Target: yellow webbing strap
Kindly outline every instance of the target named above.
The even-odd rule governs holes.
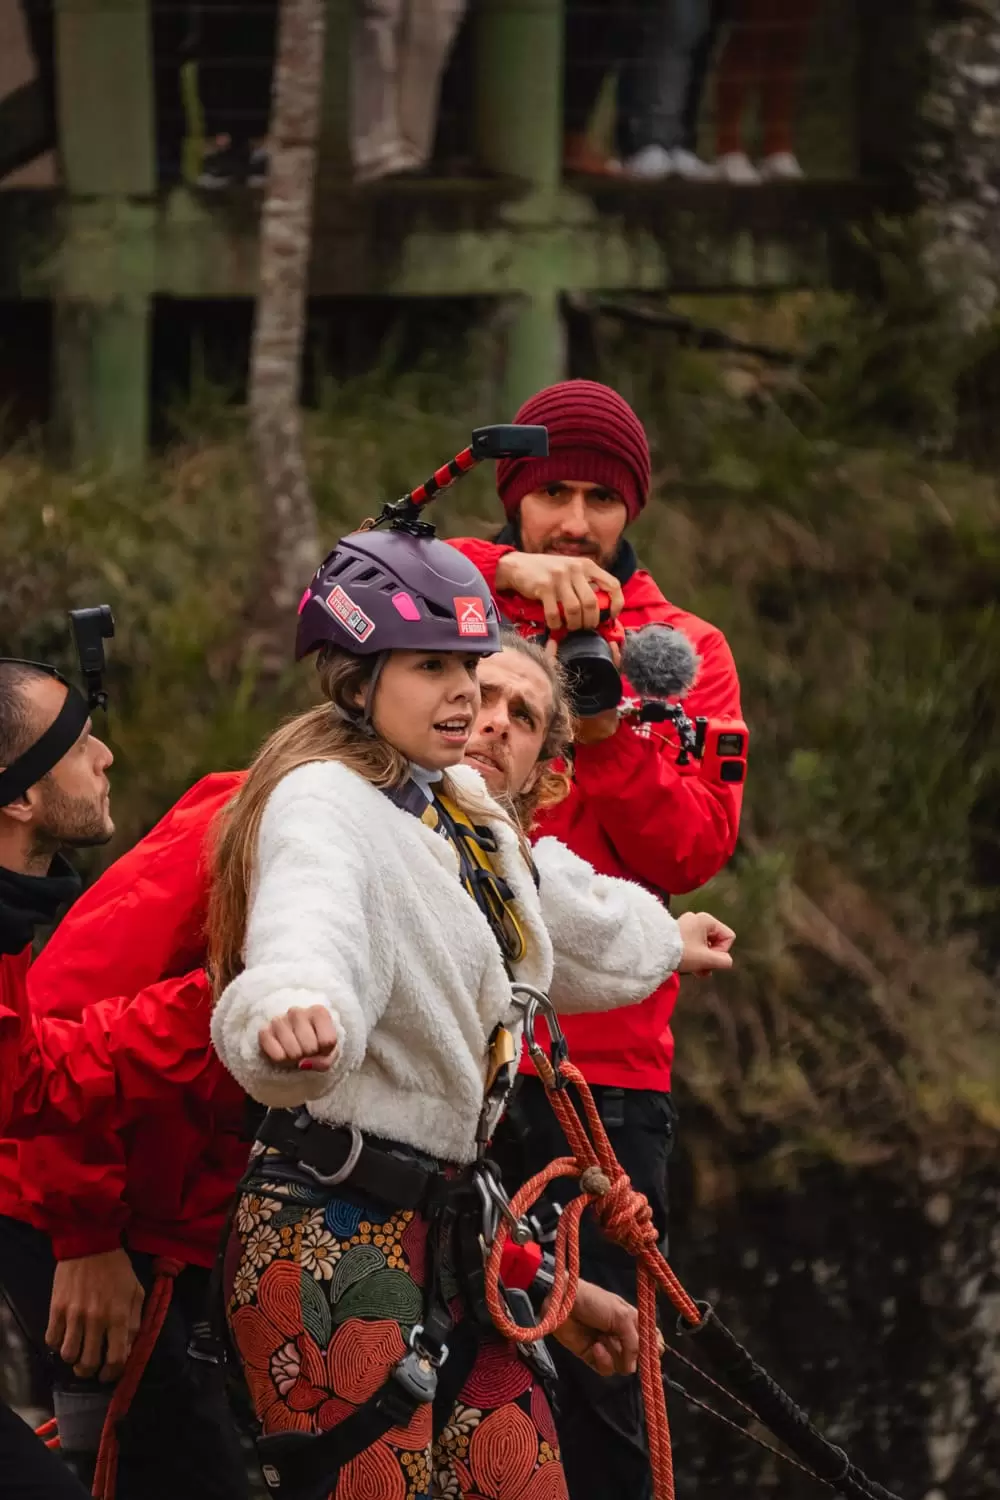
[[[437,794],[434,805],[429,804],[421,819],[431,827],[440,827],[453,843],[459,856],[462,879],[469,893],[486,916],[508,962],[517,962],[523,959],[527,950],[527,939],[516,910],[514,899],[505,881],[497,874],[480,835],[469,818],[452,799]],[[439,817],[438,806],[446,816]]]

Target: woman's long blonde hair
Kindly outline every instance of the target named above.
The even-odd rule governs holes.
[[[215,825],[208,923],[208,964],[216,996],[240,972],[249,900],[261,820],[268,799],[280,781],[298,767],[316,761],[337,760],[379,788],[402,785],[409,770],[405,757],[385,740],[365,733],[359,723],[358,696],[368,688],[377,658],[359,656],[325,645],[318,656],[318,675],[325,702],[285,722],[268,738],[254,759],[240,791],[223,810]]]

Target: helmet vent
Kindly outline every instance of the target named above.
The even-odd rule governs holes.
[[[349,556],[340,556],[327,571],[327,576],[331,578],[340,575],[349,565],[352,560]]]
[[[365,569],[356,575],[352,581],[360,584],[369,582],[379,575],[380,569],[373,566]]]
[[[439,618],[445,619],[450,621],[454,618],[453,613],[430,598],[424,597],[423,602],[425,607],[429,613]]]

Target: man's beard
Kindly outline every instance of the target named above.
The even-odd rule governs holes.
[[[36,843],[55,847],[60,845],[70,848],[86,848],[105,844],[112,838],[114,829],[109,817],[106,798],[95,799],[69,796],[50,782],[46,787],[39,821],[35,826]]]
[[[541,550],[545,555],[572,556],[591,558],[607,570],[611,568],[617,554],[617,545],[610,554],[605,554],[596,542],[575,543],[570,546],[557,540],[550,540],[544,544]]]

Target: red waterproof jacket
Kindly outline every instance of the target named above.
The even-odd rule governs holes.
[[[210,1039],[211,996],[203,970],[144,989],[138,996],[109,999],[87,1006],[78,1020],[29,1012],[26,963],[22,965],[20,984],[0,983],[0,1128],[19,1140],[84,1128],[92,1131],[121,1129],[155,1110],[176,1110],[178,1088],[211,1102],[236,1088],[215,1056]]]
[[[197,969],[203,963],[207,875],[201,856],[210,822],[242,782],[242,772],[206,776],[173,807],[150,834],[119,860],[77,901],[27,975],[29,1000],[34,1015],[80,1020],[86,1009],[109,996],[132,995],[156,985],[116,1051],[116,1067],[131,1095],[146,1065],[129,1060],[130,1048],[172,1073],[178,1084],[190,1085],[205,1064],[215,1082],[175,1088],[172,1105],[113,1131],[91,1125],[76,1133],[0,1144],[0,1212],[30,1222],[49,1233],[58,1260],[93,1254],[117,1247],[124,1237],[131,1248],[209,1267],[213,1263],[225,1208],[247,1161],[244,1095],[211,1055],[208,1028],[211,1004],[207,980]],[[97,1079],[98,1048],[91,1087],[99,1093],[112,1085]],[[206,1054],[199,1058],[199,1031]]]
[[[678,767],[672,736],[640,733],[625,724],[606,742],[575,748],[573,786],[568,800],[542,816],[532,836],[553,835],[604,875],[632,879],[657,893],[677,895],[697,889],[717,874],[731,857],[737,838],[743,787],[714,785]],[[573,1061],[589,1082],[633,1089],[669,1090],[674,1047],[670,1023],[680,983],[674,974],[642,1004],[605,1013],[565,1016],[562,1021]],[[690,717],[740,716],[739,684],[735,664],[724,635],[717,628],[667,601],[647,571],[637,567],[623,584],[624,608],[619,618],[626,630],[660,622],[680,630],[690,639],[702,661],[698,679],[683,701]],[[463,539],[453,542],[483,573],[502,613],[514,624],[524,624],[519,598],[495,592],[497,562],[514,548],[485,541]]]
[[[27,1006],[27,975],[32,952],[30,943],[18,954],[0,954],[0,1130],[5,1126],[14,1103],[17,1055],[20,1047],[21,1021]]]

